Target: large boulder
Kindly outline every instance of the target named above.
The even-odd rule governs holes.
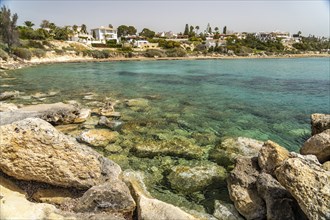
[[[327,161],[330,161],[330,129],[328,129],[320,133],[319,133],[313,136],[306,141],[300,150],[300,154],[306,155],[310,154],[315,155],[318,159],[320,163],[323,163]]]
[[[265,173],[261,173],[257,179],[257,186],[258,194],[262,197],[266,204],[267,212],[267,219],[278,220],[282,220],[286,219],[295,220],[293,219],[302,220],[307,219],[299,207],[296,201],[284,187],[274,178],[269,174]]]
[[[35,118],[30,118],[7,125],[0,126],[0,152],[0,169],[5,173],[18,179],[39,181],[64,187],[74,187],[84,189],[100,184],[109,179],[116,179],[121,171],[120,167],[113,162],[103,157],[88,147],[78,143],[73,139],[57,131],[52,125],[41,119]]]
[[[311,115],[311,121],[312,135],[315,135],[324,131],[328,129],[330,129],[330,114],[320,114],[316,113]]]
[[[235,160],[238,156],[249,156],[253,157],[258,155],[258,153],[261,148],[263,144],[263,142],[249,138],[241,137],[237,137],[239,138],[230,138],[226,139],[219,144],[215,146],[215,148],[210,151],[209,156],[210,159],[220,165],[223,166],[227,167],[234,164]]]
[[[149,193],[143,181],[144,177],[142,173],[127,170],[123,173],[123,177],[124,181],[128,184],[132,194],[136,202],[137,206],[137,211],[138,219],[148,220],[161,219],[168,220],[177,219],[191,220],[195,220],[200,219],[192,215],[187,213],[181,209],[173,205],[163,202],[152,197]]]
[[[122,213],[123,215],[132,217],[135,209],[135,203],[132,197],[128,188],[122,181],[114,180],[110,180],[105,183],[91,188],[87,191],[84,194],[78,201],[74,209],[75,211],[80,212],[110,212]]]
[[[274,176],[274,172],[277,167],[281,165],[284,160],[288,158],[289,152],[289,151],[277,144],[271,141],[267,141],[263,146],[259,152],[258,159],[258,163],[261,169],[265,172]]]
[[[21,108],[13,111],[0,112],[0,125],[9,124],[27,118],[35,117],[43,119],[48,122],[54,125],[64,124],[68,124],[73,123],[79,114],[79,109],[75,106],[70,104],[66,104],[59,102],[60,103],[47,104],[43,104],[27,106]]]
[[[278,167],[275,172],[277,179],[289,192],[297,201],[299,205],[309,219],[322,220],[330,219],[330,172],[323,169],[319,163],[316,157],[312,155],[302,156],[295,153],[290,153],[290,158],[284,161],[281,166]]]
[[[260,169],[258,165],[258,161],[257,157],[238,157],[234,168],[228,176],[227,181],[230,198],[233,201],[236,208],[242,216],[243,215],[246,219],[266,219],[266,208],[264,200],[258,195],[256,182],[258,177],[260,173]]]
[[[167,177],[170,183],[172,188],[184,194],[189,194],[195,192],[204,190],[207,187],[213,184],[219,183],[225,180],[226,176],[226,170],[222,167],[211,163],[203,165],[191,167],[182,165],[176,166],[171,169],[171,173]]]

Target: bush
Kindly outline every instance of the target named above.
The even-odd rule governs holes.
[[[101,50],[103,51],[97,50],[93,50],[90,55],[94,58],[99,59],[104,59],[108,58],[112,56],[112,52],[108,50]]]
[[[4,50],[0,49],[0,58],[3,60],[7,61],[9,57],[8,55]]]
[[[33,49],[32,51],[32,55],[37,57],[40,58],[47,56],[46,55],[46,51],[42,49]]]
[[[13,54],[16,55],[16,56],[26,60],[31,60],[32,56],[32,54],[30,50],[25,48],[16,48],[13,50]]]
[[[169,57],[185,57],[187,54],[185,50],[181,48],[175,48],[171,49],[167,51],[166,50],[166,55]]]
[[[30,40],[29,41],[27,45],[29,48],[35,48],[44,49],[44,47],[42,43],[38,41]]]
[[[64,55],[65,51],[60,49],[55,49],[55,53],[58,55]]]
[[[144,54],[145,57],[153,57],[151,58],[156,57],[166,57],[166,53],[165,55],[164,51],[155,49],[148,49]]]
[[[42,43],[44,46],[49,46],[47,47],[52,48],[53,45],[48,41],[47,40],[43,40]]]

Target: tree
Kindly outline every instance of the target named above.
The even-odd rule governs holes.
[[[41,24],[40,25],[41,28],[49,28],[49,26],[50,22],[47,20],[42,20]]]
[[[189,26],[187,23],[185,26],[184,35],[189,35]]]
[[[117,29],[117,34],[119,37],[124,36],[131,35],[135,35],[137,31],[135,27],[133,26],[120,25]]]
[[[200,28],[198,25],[195,27],[196,33],[197,35]]]
[[[89,33],[87,31],[87,27],[84,23],[83,25],[82,23],[80,32],[84,34],[85,34]]]
[[[225,25],[223,29],[223,34],[227,34],[227,27]]]
[[[219,32],[219,28],[218,27],[214,27],[216,28],[214,29],[216,33],[219,33],[218,30]]]
[[[113,28],[113,25],[111,24],[108,25],[109,28]]]
[[[73,25],[72,28],[73,32],[76,33],[78,32],[78,26],[77,25]]]
[[[153,38],[155,36],[155,32],[148,29],[149,28],[145,28],[138,34],[141,36],[143,36],[149,38]]]
[[[18,17],[16,13],[12,15],[10,9],[7,9],[5,5],[1,8],[0,15],[0,37],[1,35],[3,41],[7,44],[9,52],[11,52],[11,49],[14,44],[18,42],[18,32],[16,26],[16,24]]]
[[[31,30],[32,28],[35,24],[30,21],[25,21],[24,23],[26,27],[30,28]]]
[[[194,35],[194,27],[192,26],[190,26],[189,33],[189,37],[195,36]]]

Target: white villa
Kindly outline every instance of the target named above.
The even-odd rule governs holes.
[[[105,43],[106,40],[116,40],[118,42],[117,34],[117,30],[113,28],[105,27],[101,26],[101,27],[93,29],[91,29],[91,32],[96,41],[100,41],[104,43]]]

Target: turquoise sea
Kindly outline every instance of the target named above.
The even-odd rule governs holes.
[[[263,140],[271,139],[289,149],[297,151],[303,142],[310,134],[310,113],[330,113],[330,63],[329,58],[303,58],[301,59],[259,59],[225,60],[162,61],[145,61],[59,64],[45,65],[15,71],[16,80],[9,82],[14,85],[13,89],[32,94],[36,92],[59,91],[60,93],[55,97],[47,99],[46,102],[73,100],[81,100],[87,92],[99,94],[99,101],[106,97],[119,98],[127,98],[156,97],[150,101],[151,110],[137,115],[141,120],[145,119],[151,121],[163,120],[167,114],[179,114],[178,119],[184,123],[188,131],[210,131],[220,137],[233,136],[243,136]]]
[[[20,90],[20,98],[10,101],[20,104],[52,103],[62,101],[76,100],[85,107],[96,108],[98,103],[110,100],[118,100],[115,110],[121,113],[124,124],[118,140],[104,149],[95,149],[119,164],[124,169],[131,169],[143,171],[147,177],[148,189],[154,197],[181,207],[206,213],[213,214],[215,200],[230,202],[225,181],[217,180],[202,190],[187,194],[183,191],[177,190],[172,186],[173,167],[179,166],[183,172],[191,167],[198,167],[199,172],[209,173],[208,167],[217,166],[207,154],[199,157],[199,152],[209,152],[226,138],[243,136],[263,141],[272,140],[292,151],[298,151],[303,142],[310,137],[310,113],[330,113],[330,58],[302,58],[300,59],[248,59],[226,60],[135,61],[91,63],[75,63],[42,65],[8,72],[10,78],[0,78],[0,85],[12,86],[1,90]],[[68,132],[74,136],[85,129],[97,128],[98,116],[94,115],[86,122],[77,126],[78,132]],[[143,107],[127,107],[125,100],[143,98]],[[156,154],[145,151],[145,146],[157,149],[166,149],[166,153]],[[37,93],[48,93],[56,92],[55,96],[43,98],[30,98]],[[171,148],[183,149],[185,153],[171,153]],[[188,179],[188,183],[195,180],[192,174],[192,180]]]

